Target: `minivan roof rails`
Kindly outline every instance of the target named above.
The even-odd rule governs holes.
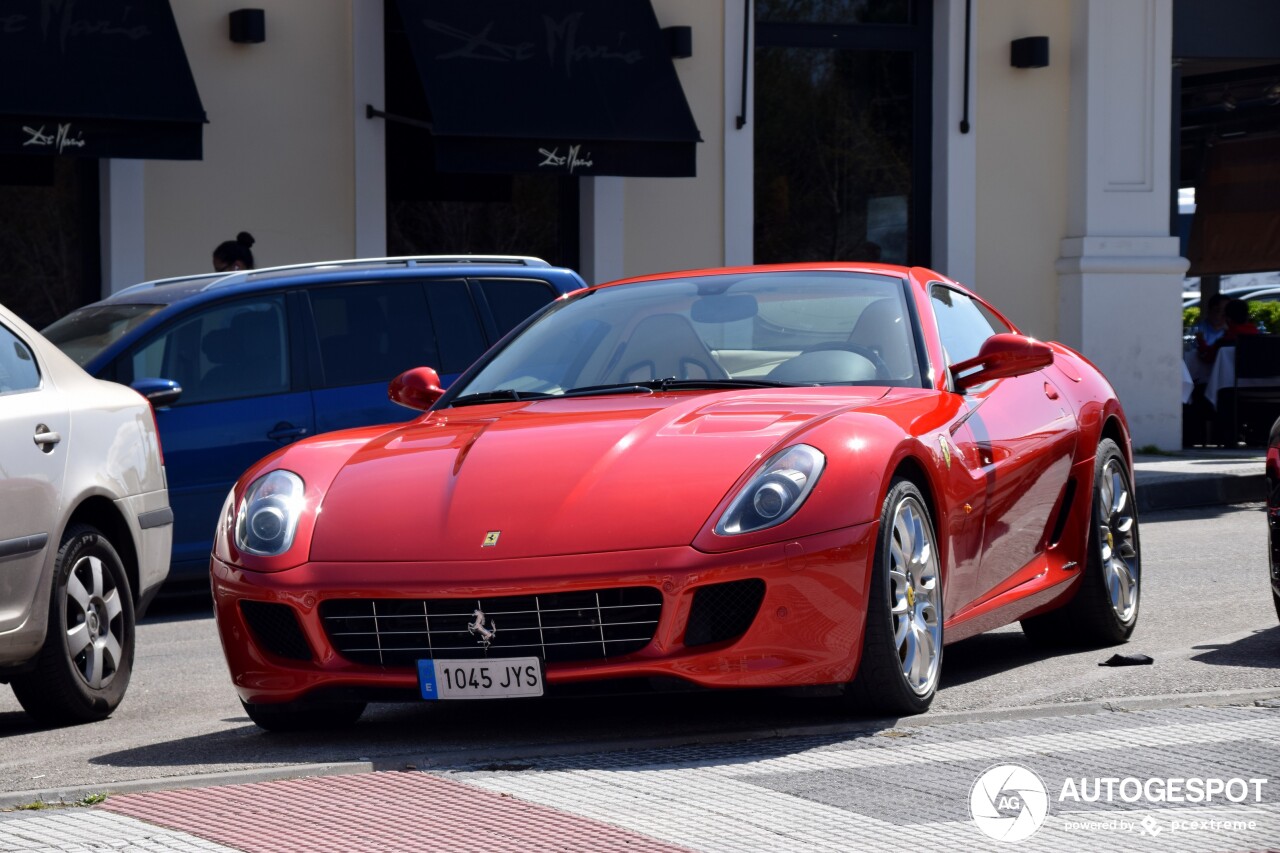
[[[168,285],[208,280],[204,290],[248,281],[258,277],[305,270],[316,271],[362,268],[400,266],[409,268],[421,265],[446,264],[515,265],[548,269],[552,265],[540,258],[529,256],[505,255],[419,255],[335,260],[276,266],[225,273],[207,273],[161,279],[139,283],[124,289],[120,293]]]

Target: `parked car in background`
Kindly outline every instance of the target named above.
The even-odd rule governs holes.
[[[1270,583],[1273,600],[1278,619],[1280,619],[1280,419],[1276,419],[1271,428],[1268,439],[1266,457],[1268,548]]]
[[[1137,625],[1141,571],[1128,425],[1113,388],[1089,362],[1065,346],[1030,339],[973,292],[927,269],[875,264],[803,264],[670,273],[593,287],[557,301],[480,360],[445,392],[428,366],[407,371],[389,386],[392,398],[426,413],[412,423],[350,430],[301,441],[258,462],[239,480],[222,510],[211,566],[217,624],[236,690],[252,720],[269,730],[351,722],[370,700],[492,698],[542,695],[545,687],[617,679],[676,679],[704,687],[842,686],[857,707],[892,715],[924,712],[939,686],[944,644],[1019,620],[1038,643],[1096,645],[1123,643]]]
[[[1273,285],[1258,285],[1220,291],[1223,295],[1229,298],[1241,299],[1247,301],[1265,301],[1269,302],[1280,301],[1280,288]],[[1183,308],[1200,307],[1201,297],[1198,292],[1183,298]]]
[[[172,532],[161,449],[151,407],[138,393],[117,384],[94,379],[15,315],[0,306],[0,681],[9,683],[23,708],[38,721],[55,725],[104,719],[120,704],[129,683],[135,648],[135,624],[166,577]]]
[[[576,272],[529,257],[426,256],[329,262],[162,280],[140,284],[73,312],[43,330],[49,339],[93,375],[132,386],[154,402],[166,453],[170,495],[175,518],[171,583],[206,585],[210,545],[220,506],[236,478],[257,459],[301,437],[348,427],[404,420],[406,411],[387,400],[386,382],[403,370],[421,364],[438,365],[446,383],[525,318],[560,295],[586,286]]]

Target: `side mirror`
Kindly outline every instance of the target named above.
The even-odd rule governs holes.
[[[435,370],[429,367],[416,367],[402,373],[393,379],[389,386],[389,400],[412,409],[427,411],[445,392],[440,386],[439,376]]]
[[[953,365],[950,369],[955,388],[962,392],[972,387],[1000,378],[1025,375],[1053,363],[1053,351],[1047,344],[1029,337],[1013,334],[996,334],[985,341],[976,357]]]
[[[174,380],[159,378],[145,378],[134,381],[130,387],[149,400],[154,408],[163,408],[171,405],[179,399],[183,390],[180,384]]]

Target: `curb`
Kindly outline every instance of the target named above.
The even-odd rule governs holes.
[[[1263,502],[1266,498],[1266,474],[1260,469],[1257,474],[1211,475],[1196,475],[1143,478],[1141,470],[1136,473],[1136,490],[1137,506],[1140,512],[1145,512],[1244,503]]]

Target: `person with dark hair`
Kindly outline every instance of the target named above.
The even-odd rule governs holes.
[[[246,231],[241,231],[234,240],[224,241],[215,248],[212,255],[213,267],[215,272],[228,272],[242,270],[250,270],[255,268],[254,259],[251,249],[255,242],[253,236]]]

